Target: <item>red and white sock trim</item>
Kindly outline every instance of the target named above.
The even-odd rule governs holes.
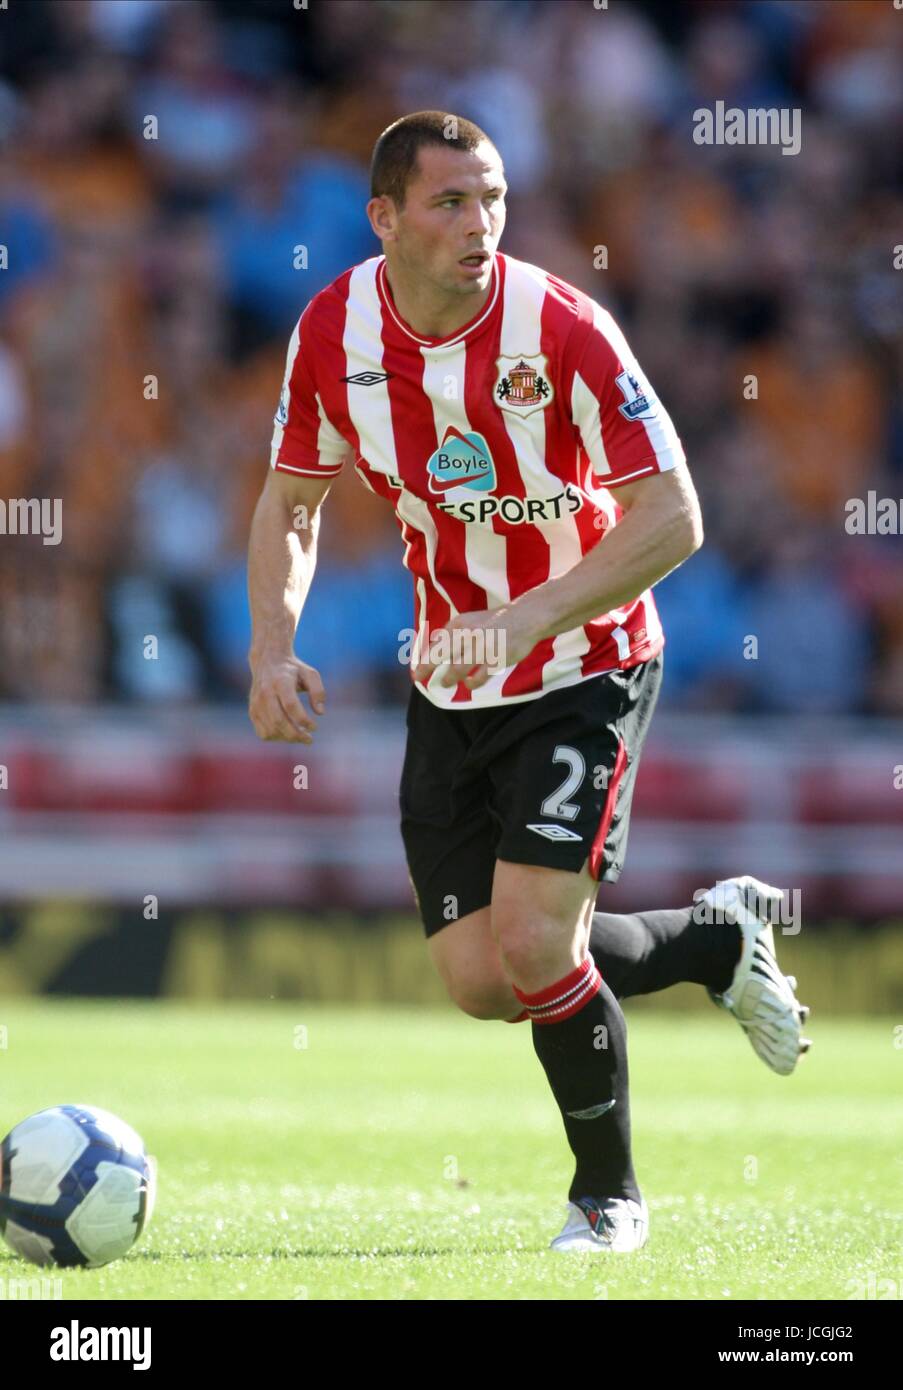
[[[601,977],[591,956],[587,956],[580,966],[556,983],[535,994],[527,994],[514,987],[514,994],[524,1004],[531,1021],[540,1024],[561,1022],[579,1012],[600,989]]]

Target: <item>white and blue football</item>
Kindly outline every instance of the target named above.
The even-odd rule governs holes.
[[[155,1165],[137,1132],[111,1113],[95,1107],[73,1104],[44,1109],[16,1125],[0,1144],[0,1231],[15,1254],[37,1265],[100,1267],[123,1256],[134,1244],[151,1215],[156,1187]]]

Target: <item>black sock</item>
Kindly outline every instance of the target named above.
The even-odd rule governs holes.
[[[739,929],[718,921],[694,920],[694,907],[673,910],[660,910],[628,915],[594,912],[589,941],[589,950],[597,967],[617,998],[656,992],[679,982],[699,983],[720,993],[728,988],[739,957],[742,943]],[[720,913],[705,915],[720,918]]]
[[[640,1198],[631,1156],[626,1024],[617,1001],[588,956],[581,966],[547,989],[533,995],[514,990],[531,1015],[533,1044],[562,1114],[567,1137],[577,1164],[568,1199],[590,1196],[600,1199],[615,1197]]]

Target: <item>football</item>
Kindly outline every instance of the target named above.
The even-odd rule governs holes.
[[[119,1118],[103,1109],[79,1104],[66,1104],[39,1111],[15,1126],[0,1145],[0,1231],[15,1254],[37,1265],[100,1267],[120,1258],[134,1245],[151,1215],[156,1188],[156,1168],[139,1135]]]

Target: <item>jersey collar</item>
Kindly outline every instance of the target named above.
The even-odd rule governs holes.
[[[453,347],[465,339],[469,339],[486,326],[500,300],[501,284],[500,253],[495,252],[492,265],[492,288],[487,302],[475,317],[446,337],[434,337],[416,333],[401,316],[396,307],[386,273],[385,255],[379,258],[376,274],[377,289],[382,303],[399,331],[420,347],[436,350]]]

